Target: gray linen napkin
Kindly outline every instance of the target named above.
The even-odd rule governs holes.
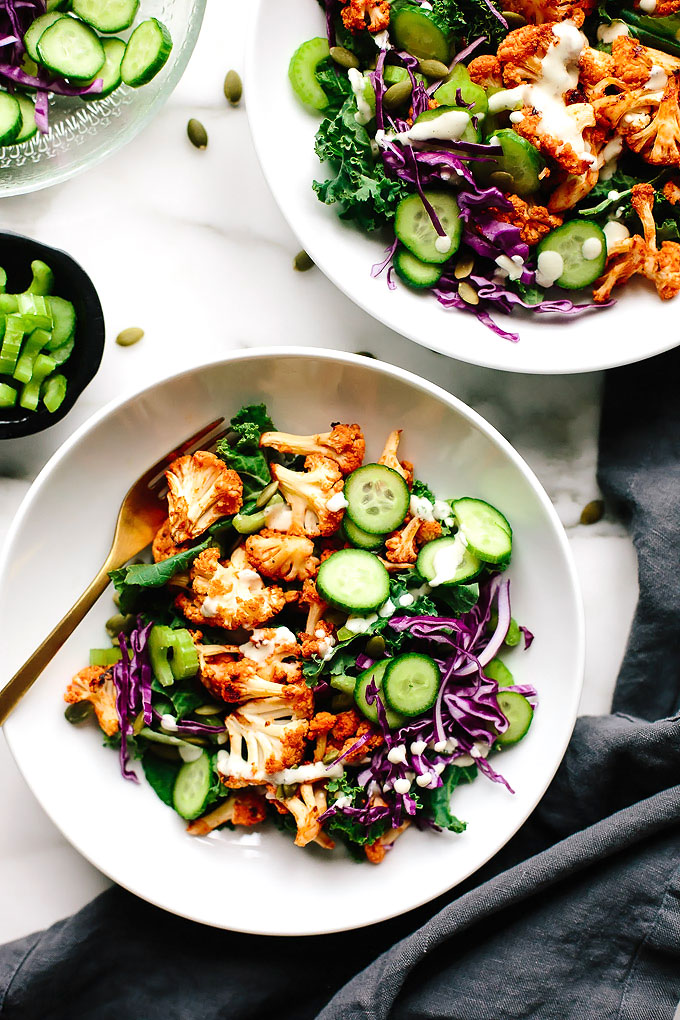
[[[324,938],[270,939],[211,930],[166,914],[119,889],[109,890],[74,916],[41,932],[0,948],[0,1016],[5,1020],[87,1020],[91,1018],[245,1020],[275,1016],[281,1020],[520,1020],[672,1020],[680,995],[680,515],[680,406],[676,393],[680,351],[608,374],[601,430],[599,479],[604,492],[628,518],[639,557],[640,600],[611,715],[579,719],[565,759],[543,800],[520,832],[481,872],[440,900],[382,925]]]

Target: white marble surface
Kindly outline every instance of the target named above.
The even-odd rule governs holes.
[[[50,190],[1,202],[2,226],[68,250],[88,270],[100,292],[107,324],[107,346],[101,371],[66,420],[38,437],[0,444],[0,541],[32,479],[69,433],[105,402],[196,362],[217,358],[231,349],[290,343],[364,351],[437,381],[482,413],[518,448],[541,478],[567,530],[584,592],[588,640],[586,679],[581,708],[583,713],[607,712],[637,596],[636,564],[632,548],[622,525],[608,518],[589,528],[578,524],[581,508],[597,494],[595,472],[601,376],[562,377],[506,376],[449,361],[415,346],[377,324],[343,297],[316,269],[302,275],[292,271],[292,259],[299,246],[274,205],[258,167],[248,133],[245,98],[239,109],[229,109],[222,95],[222,80],[229,66],[241,70],[248,5],[239,0],[210,0],[200,41],[182,83],[154,123],[128,147],[86,175]],[[0,866],[5,892],[0,919],[0,943],[49,924],[83,905],[109,883],[66,843],[32,798],[0,737]],[[209,149],[200,153],[187,142],[185,127],[190,115],[201,119],[209,132]],[[141,325],[147,332],[141,344],[124,350],[114,344],[116,333],[130,325]]]

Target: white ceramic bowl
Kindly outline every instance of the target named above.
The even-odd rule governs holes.
[[[615,307],[570,318],[540,315],[525,317],[493,314],[504,329],[521,334],[519,344],[504,340],[477,321],[473,314],[444,309],[430,293],[417,293],[399,282],[396,291],[389,291],[384,274],[376,280],[370,277],[371,266],[384,260],[385,237],[364,235],[357,228],[338,219],[334,207],[321,205],[312,189],[312,180],[324,180],[324,172],[314,152],[314,139],[321,117],[306,110],[293,94],[286,75],[290,56],[303,40],[325,34],[323,13],[316,0],[251,0],[254,6],[247,50],[245,91],[250,125],[261,167],[279,207],[304,248],[319,267],[348,297],[378,320],[413,341],[460,360],[501,370],[528,373],[580,373],[638,361],[676,346],[680,341],[677,325],[678,302],[661,302],[650,284],[633,281],[624,288]]]
[[[8,742],[25,779],[47,813],[75,848],[111,878],[142,897],[173,912],[211,925],[263,934],[312,934],[367,925],[422,904],[463,880],[496,853],[531,813],[557,768],[572,731],[582,681],[584,637],[580,597],[565,534],[543,489],[523,460],[495,430],[453,396],[406,372],[361,357],[324,351],[281,349],[238,354],[163,381],[127,400],[113,403],[84,424],[53,457],[32,487],[13,524],[0,569],[0,611],[3,684],[83,590],[105,557],[121,496],[140,473],[177,442],[213,418],[232,415],[243,403],[264,400],[282,430],[316,432],[333,420],[360,421],[366,432],[369,456],[376,456],[391,428],[404,428],[403,451],[439,495],[466,494],[488,499],[502,508],[516,531],[511,576],[514,614],[535,632],[536,640],[528,652],[513,651],[511,666],[520,680],[536,684],[541,704],[528,737],[498,763],[517,794],[481,778],[455,793],[456,812],[470,823],[463,836],[408,830],[381,866],[358,865],[339,852],[300,849],[272,827],[217,833],[202,839],[187,837],[181,820],[142,782],[138,787],[120,778],[117,754],[104,748],[96,728],[73,728],[64,719],[63,691],[68,680],[87,660],[88,648],[101,645],[112,602],[103,597],[4,726]]]

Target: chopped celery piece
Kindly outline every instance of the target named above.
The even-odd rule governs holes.
[[[74,307],[72,303],[57,296],[51,296],[46,299],[53,317],[52,336],[49,347],[55,349],[65,343],[74,336],[76,324],[76,316]]]
[[[40,395],[41,386],[46,377],[56,368],[56,364],[53,359],[48,356],[40,353],[36,358],[31,379],[23,388],[20,399],[20,405],[28,410],[36,410]]]
[[[71,337],[70,339],[58,347],[49,349],[49,354],[55,361],[59,365],[63,364],[70,356],[73,350],[75,343],[75,338]]]
[[[2,293],[0,296],[0,312],[7,315],[18,312],[18,295]]]
[[[25,342],[14,371],[14,378],[21,383],[28,383],[32,376],[34,364],[38,355],[46,345],[50,339],[51,335],[48,331],[41,329],[36,329],[29,336]]]
[[[40,260],[36,260],[31,263],[31,267],[33,278],[27,292],[38,295],[49,295],[51,291],[54,281],[53,273],[49,266]]]
[[[37,328],[52,329],[53,323],[53,319],[51,310],[43,296],[26,292],[21,294],[17,295],[19,313],[25,317],[27,326],[30,324],[33,329]]]
[[[152,628],[148,641],[149,652],[152,668],[158,682],[163,686],[170,686],[174,681],[183,679],[196,675],[199,666],[198,655],[192,637],[187,629],[174,629],[158,625]]]
[[[17,391],[12,386],[5,383],[0,383],[0,407],[10,407],[15,405],[17,397]]]
[[[98,666],[107,667],[113,665],[122,659],[121,649],[114,647],[102,649],[90,649],[90,666]]]
[[[43,385],[43,394],[42,398],[45,406],[50,413],[54,413],[62,403],[66,395],[67,383],[65,376],[58,374],[49,377]]]
[[[0,353],[0,373],[12,375],[15,369],[19,355],[24,334],[24,322],[22,316],[10,313],[7,317],[4,336]]]
[[[4,294],[6,289],[7,277],[5,270],[0,267],[0,294]]]

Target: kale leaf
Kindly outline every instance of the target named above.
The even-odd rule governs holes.
[[[433,14],[446,24],[451,31],[455,33],[457,40],[464,40],[468,43],[481,36],[485,37],[489,45],[495,50],[498,45],[507,34],[507,30],[494,14],[486,0],[433,0]]]
[[[261,433],[275,428],[264,404],[244,406],[231,420],[231,435],[217,443],[216,451],[229,467],[238,472],[242,480],[244,500],[250,498],[258,493],[271,481],[271,477],[266,457],[259,445]]]
[[[432,790],[426,790],[422,792],[424,810],[440,828],[459,833],[463,832],[466,828],[467,823],[457,818],[451,811],[451,797],[456,787],[465,782],[470,782],[477,776],[477,765],[462,767],[451,765],[442,774],[443,785]]]
[[[122,613],[136,612],[143,594],[143,589],[150,589],[162,588],[176,574],[187,570],[199,554],[211,545],[211,539],[207,539],[200,544],[157,563],[128,565],[108,573],[119,596],[119,606]]]
[[[333,816],[325,823],[324,828],[329,834],[341,839],[351,850],[357,847],[372,843],[390,827],[389,818],[380,819],[374,822],[367,828],[339,812]],[[330,780],[327,786],[328,793],[349,797],[352,807],[359,807],[366,803],[366,791],[358,785],[353,783],[346,773],[339,778]],[[329,798],[328,803],[330,808],[334,798]],[[360,854],[359,859],[364,857]]]
[[[424,497],[434,504],[435,501],[435,497],[431,489],[427,485],[427,484],[417,479],[413,481],[412,490],[412,495],[419,497]]]

